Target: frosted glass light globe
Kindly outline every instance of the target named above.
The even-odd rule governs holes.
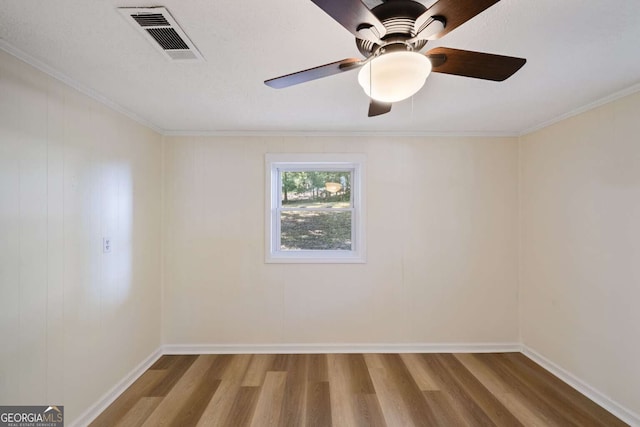
[[[412,96],[421,89],[432,69],[431,61],[424,55],[417,52],[405,51],[396,51],[380,55],[362,67],[358,76],[358,81],[368,96],[378,101],[391,103],[403,100]]]

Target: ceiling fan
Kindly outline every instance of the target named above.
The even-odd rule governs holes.
[[[370,9],[360,0],[311,0],[356,37],[356,44],[365,59],[349,58],[267,80],[263,83],[274,88],[282,88],[360,68],[358,82],[370,98],[369,117],[385,114],[391,110],[392,103],[408,98],[420,90],[431,71],[435,72],[496,81],[503,81],[519,70],[525,63],[527,59],[442,47],[438,47],[421,54],[428,41],[440,38],[498,2],[500,0],[437,0],[428,7],[415,0],[388,0]]]

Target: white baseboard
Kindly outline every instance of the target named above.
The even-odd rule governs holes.
[[[400,343],[370,344],[366,343],[350,344],[335,344],[325,343],[323,344],[176,344],[162,346],[163,354],[306,354],[329,353],[480,353],[503,352],[521,352],[521,345],[517,343],[437,343],[433,344],[421,343]]]
[[[624,407],[529,347],[516,343],[436,343],[366,344],[359,344],[190,344],[180,344],[164,345],[152,353],[93,405],[69,425],[73,427],[86,426],[101,413],[154,363],[164,354],[305,354],[330,353],[475,353],[520,352],[602,407],[633,427],[640,427],[640,416],[632,411]]]
[[[129,373],[109,391],[98,400],[95,404],[90,407],[75,420],[67,425],[71,427],[81,427],[86,426],[96,418],[150,367],[162,356],[162,348],[158,348]]]
[[[626,408],[569,372],[525,345],[522,345],[522,353],[529,358],[590,399],[623,421],[634,427],[640,427],[640,416],[632,411]]]

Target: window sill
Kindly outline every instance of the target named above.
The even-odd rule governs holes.
[[[265,258],[265,263],[280,263],[303,264],[362,264],[366,263],[365,257],[359,254],[354,254],[335,256],[324,253],[319,254],[309,253],[299,253],[280,253],[270,254]]]

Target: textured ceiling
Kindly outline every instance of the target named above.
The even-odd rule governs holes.
[[[0,5],[0,38],[8,45],[23,52],[158,127],[168,131],[239,131],[420,132],[517,134],[607,96],[640,83],[640,2],[636,0],[570,0],[502,1],[430,46],[445,46],[528,58],[527,64],[509,80],[499,83],[438,74],[431,75],[423,89],[411,99],[395,104],[390,114],[367,118],[368,99],[357,83],[357,72],[346,73],[278,91],[262,84],[265,79],[345,58],[360,57],[352,36],[309,0],[189,0],[167,0],[156,4],[135,0],[1,0]],[[154,48],[117,12],[116,7],[166,6],[207,60],[201,63],[170,62]],[[365,4],[376,5],[378,0],[366,0]]]

